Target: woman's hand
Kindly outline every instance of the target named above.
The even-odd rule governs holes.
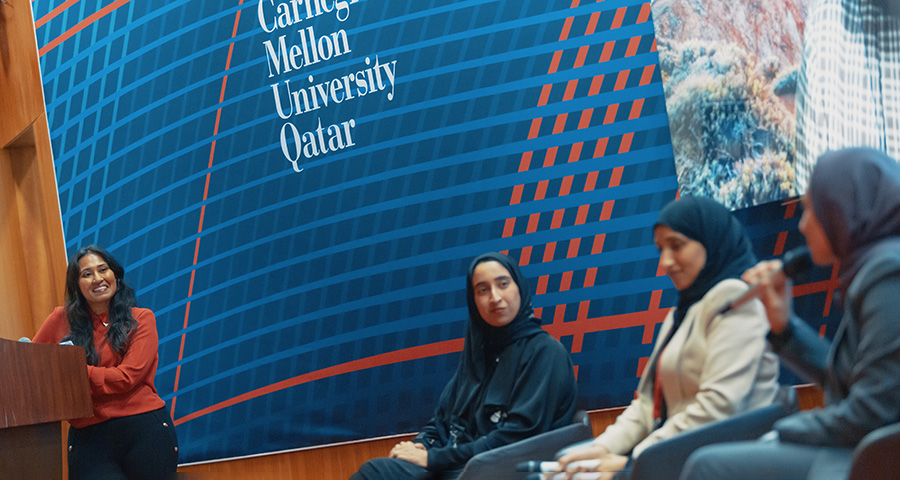
[[[598,460],[609,452],[606,448],[601,445],[592,442],[573,449],[571,452],[559,458],[557,461],[559,463],[560,471],[567,471],[567,467],[571,462],[586,460]],[[578,470],[570,470],[574,472]]]
[[[598,480],[612,480],[616,475],[616,473],[622,470],[626,467],[629,458],[626,456],[608,453],[600,458],[600,463],[592,470],[587,471],[601,472],[605,473],[597,477]]]
[[[396,458],[404,460],[424,468],[427,468],[427,450],[423,444],[406,441],[395,445],[389,454],[390,458]]]
[[[763,289],[759,298],[764,305],[770,325],[770,329],[777,334],[782,333],[787,325],[791,307],[789,292],[790,284],[786,276],[779,273],[782,268],[782,260],[771,260],[760,262],[743,273],[741,279],[751,285],[757,285]]]
[[[595,444],[589,444],[575,450],[559,459],[560,471],[565,473],[564,478],[568,479],[573,477],[575,473],[584,472],[605,472],[609,474],[597,477],[604,480],[613,478],[617,472],[623,469],[627,463],[628,457],[610,453],[605,447]],[[579,463],[586,460],[597,461],[590,464]],[[560,478],[559,475],[553,478]]]

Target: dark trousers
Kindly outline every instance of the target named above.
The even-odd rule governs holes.
[[[853,450],[849,449],[805,446],[775,441],[758,440],[751,442],[739,442],[718,444],[702,448],[690,457],[680,478],[691,480],[723,479],[734,480],[756,480],[760,479],[773,480],[843,480],[848,478],[851,465]]]
[[[437,473],[430,472],[423,468],[401,459],[380,457],[372,459],[363,464],[356,473],[351,476],[349,480],[453,480],[462,472],[458,471]]]
[[[68,468],[70,480],[158,480],[175,479],[178,457],[175,428],[167,410],[162,408],[154,411],[118,418],[113,418],[98,424],[82,428],[70,428],[68,439]]]
[[[776,404],[720,421],[686,432],[647,448],[632,464],[631,480],[673,480],[678,479],[682,469],[690,455],[696,450],[704,446],[726,442],[754,440],[771,430],[776,421],[794,412],[796,408],[795,404]]]

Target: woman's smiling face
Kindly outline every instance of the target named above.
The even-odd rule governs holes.
[[[706,251],[702,244],[664,225],[657,225],[654,229],[654,242],[660,252],[660,263],[678,290],[684,290],[693,284],[706,262]]]
[[[81,258],[78,262],[79,268],[79,289],[94,313],[105,313],[108,309],[109,303],[116,291],[117,283],[114,272],[99,255],[89,253]]]

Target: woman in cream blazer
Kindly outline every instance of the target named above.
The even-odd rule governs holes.
[[[658,334],[656,343],[638,386],[637,396],[615,422],[590,443],[574,448],[559,460],[562,468],[572,471],[587,471],[612,472],[629,471],[631,459],[639,457],[648,447],[713,421],[769,405],[777,394],[778,360],[766,341],[768,324],[761,304],[757,299],[720,314],[724,306],[747,291],[749,286],[737,278],[756,261],[741,225],[720,203],[704,198],[686,197],[669,203],[662,211],[654,230],[654,238],[661,255],[660,263],[679,292],[679,303],[666,317]],[[599,465],[586,465],[571,462],[588,459],[599,460]],[[676,475],[680,465],[670,465]]]

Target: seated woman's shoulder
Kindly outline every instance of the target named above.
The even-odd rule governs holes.
[[[898,243],[898,249],[893,249],[881,252],[864,263],[857,275],[865,277],[871,276],[877,278],[896,275],[900,272],[900,243]]]
[[[879,253],[864,263],[857,273],[850,285],[847,292],[847,297],[850,298],[856,297],[862,293],[868,291],[874,286],[880,286],[884,290],[894,290],[898,282],[900,282],[900,250],[890,250]]]
[[[536,335],[529,340],[527,348],[532,351],[534,355],[547,356],[563,358],[568,358],[569,352],[564,345],[555,338],[549,334],[539,334],[541,335]]]
[[[739,298],[749,290],[750,286],[741,280],[733,278],[729,278],[722,281],[709,290],[704,297],[703,307],[706,314],[702,316],[712,321],[719,316],[723,308]],[[759,318],[760,322],[765,323],[764,311],[761,303],[757,300],[753,300],[744,303],[731,311],[736,312],[742,312]]]
[[[717,298],[722,297],[731,300],[730,296],[738,296],[746,292],[750,288],[748,284],[741,280],[736,278],[728,278],[721,281],[710,289],[705,296],[707,298]]]

